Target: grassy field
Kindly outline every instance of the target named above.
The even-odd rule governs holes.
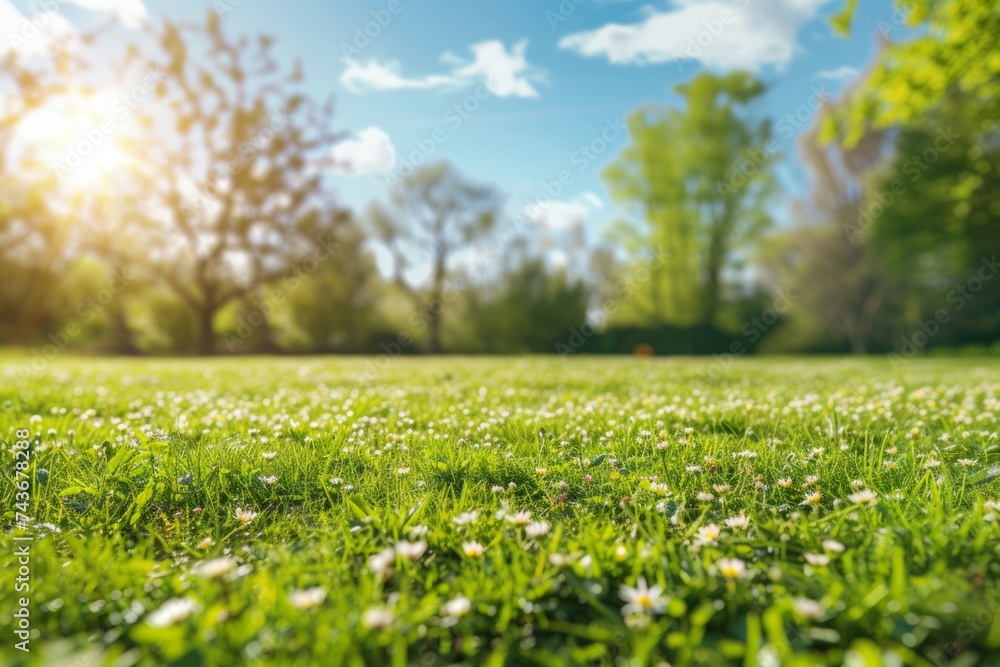
[[[0,663],[7,665],[311,665],[412,664],[929,665],[1000,664],[1000,361],[913,361],[896,368],[884,360],[742,360],[725,369],[704,360],[575,359],[396,359],[382,369],[363,359],[57,360],[27,375],[20,359],[7,356],[0,374],[0,437],[7,452],[0,490],[4,520],[0,620],[5,628]],[[17,649],[22,597],[28,599],[30,654]],[[18,590],[19,558],[28,560],[27,590]],[[35,518],[18,528],[15,512]]]

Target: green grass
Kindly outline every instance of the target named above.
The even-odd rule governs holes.
[[[881,665],[1000,664],[1000,480],[1000,362],[933,360],[893,367],[885,360],[741,360],[722,372],[707,360],[557,359],[396,359],[370,377],[365,359],[55,360],[38,375],[20,375],[23,359],[7,356],[0,378],[0,441],[12,453],[19,429],[30,428],[30,530],[15,531],[15,459],[8,453],[0,487],[4,516],[0,623],[12,629],[17,602],[15,536],[31,535],[31,653],[18,652],[12,632],[4,633],[0,664],[20,665],[453,664]],[[624,615],[622,589],[641,580],[661,589],[645,611]],[[247,525],[237,520],[237,507],[258,513]],[[480,556],[464,553],[472,541],[486,548]],[[460,526],[454,518],[478,511],[477,519]],[[531,530],[512,519],[530,511]]]

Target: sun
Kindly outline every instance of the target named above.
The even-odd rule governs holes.
[[[114,96],[108,92],[85,93],[71,92],[55,97],[23,119],[17,129],[17,139],[22,155],[30,160],[32,164],[48,169],[58,178],[60,191],[74,195],[89,193],[106,192],[113,188],[117,178],[134,163],[128,118],[116,109]]]

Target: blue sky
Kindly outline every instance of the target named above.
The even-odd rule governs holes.
[[[557,229],[583,224],[591,241],[599,237],[616,214],[600,179],[601,168],[628,142],[619,121],[644,103],[678,104],[670,88],[705,69],[721,72],[739,68],[754,70],[771,87],[758,113],[778,119],[801,108],[821,84],[832,94],[872,59],[879,27],[893,24],[891,0],[862,2],[851,38],[835,37],[826,21],[845,0],[687,0],[645,3],[625,0],[509,0],[502,2],[461,2],[457,0],[378,0],[369,2],[242,0],[64,0],[59,11],[70,25],[93,24],[104,10],[118,13],[129,26],[160,15],[194,19],[221,8],[229,34],[266,32],[276,37],[279,57],[303,60],[309,90],[318,97],[336,96],[338,128],[355,133],[334,151],[338,166],[329,178],[343,201],[358,210],[385,191],[385,179],[419,158],[447,158],[473,179],[493,183],[507,194],[511,213],[541,201],[544,205],[527,209],[538,223]],[[801,171],[787,161],[780,174],[790,193],[802,188]],[[11,25],[10,0],[0,0],[0,22]],[[31,16],[31,3],[13,2],[25,16]],[[794,156],[794,139],[785,139],[782,147]],[[564,170],[571,176],[555,185]],[[546,193],[557,193],[550,205]]]

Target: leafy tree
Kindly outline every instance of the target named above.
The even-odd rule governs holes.
[[[830,140],[840,132],[849,144],[859,140],[869,122],[880,128],[917,123],[955,91],[961,93],[972,118],[971,128],[978,136],[996,131],[1000,117],[1000,58],[997,54],[996,38],[1000,33],[1000,11],[993,0],[897,0],[897,16],[905,18],[905,23],[914,28],[926,28],[924,34],[887,47],[876,66],[859,90],[852,105],[837,117],[831,117],[823,132],[824,139]],[[849,31],[857,0],[848,0],[843,11],[834,20],[834,26],[841,32]],[[881,21],[878,27],[884,36],[891,38],[901,22]]]
[[[956,90],[920,122],[905,126],[896,132],[893,161],[875,185],[885,200],[896,194],[871,226],[871,246],[897,276],[905,276],[909,284],[912,319],[924,319],[944,308],[949,320],[932,344],[990,343],[1000,336],[1000,278],[996,277],[997,259],[1000,255],[1000,206],[995,193],[1000,192],[1000,148],[995,141],[976,135],[977,119],[968,112],[976,104]]]
[[[811,189],[807,196],[795,202],[792,213],[797,225],[775,241],[767,252],[765,265],[779,282],[796,293],[798,309],[820,322],[835,339],[847,342],[855,354],[869,353],[874,345],[876,319],[896,286],[868,242],[872,224],[871,215],[881,210],[872,185],[874,174],[888,160],[890,145],[884,132],[871,129],[852,146],[843,142],[821,143],[818,136],[825,119],[851,103],[851,90],[839,102],[828,104],[821,112],[814,127],[801,137],[800,146],[804,163],[811,175]],[[887,344],[884,334],[881,345]]]
[[[631,143],[603,174],[614,198],[624,206],[628,222],[620,226],[630,251],[646,253],[652,246],[658,256],[668,255],[670,261],[655,264],[640,301],[649,324],[714,324],[723,303],[724,275],[738,251],[746,247],[770,222],[765,207],[773,188],[772,169],[777,146],[771,135],[770,122],[753,120],[747,114],[748,107],[764,93],[764,86],[749,74],[741,72],[722,77],[706,73],[674,89],[685,98],[684,109],[650,106],[633,113],[628,122]]]
[[[501,212],[501,197],[494,188],[469,182],[448,162],[436,162],[420,168],[390,191],[388,205],[374,203],[369,211],[369,217],[378,236],[389,250],[393,259],[394,281],[419,311],[428,328],[430,353],[442,352],[442,320],[446,282],[453,268],[452,263],[456,255],[482,240],[491,232]],[[429,284],[424,290],[407,275],[415,264],[410,253],[417,253],[420,262],[429,266]]]
[[[88,67],[84,47],[96,39],[96,34],[87,34],[78,39],[51,43],[48,53],[25,56],[12,47],[0,61],[0,113],[0,262],[5,266],[5,278],[0,284],[0,333],[16,342],[25,342],[41,328],[54,326],[46,311],[46,305],[62,274],[69,270],[72,258],[69,253],[75,231],[71,203],[59,193],[59,179],[41,153],[37,136],[27,136],[25,128],[40,111],[72,94],[85,96],[93,89],[80,79]]]
[[[543,260],[535,258],[510,269],[502,275],[494,289],[473,296],[474,303],[470,307],[473,331],[482,351],[497,353],[528,352],[551,353],[556,343],[568,337],[571,327],[578,327],[586,321],[588,294],[583,282],[571,280],[564,270],[549,271]]]
[[[222,308],[235,300],[245,298],[286,275],[296,263],[315,251],[318,242],[336,222],[335,207],[323,187],[320,167],[328,148],[337,138],[328,128],[333,105],[317,106],[294,88],[303,79],[298,65],[289,72],[281,71],[271,55],[272,42],[268,37],[228,39],[221,32],[217,16],[211,13],[205,27],[165,22],[156,37],[160,53],[140,58],[142,65],[163,72],[163,82],[155,90],[163,104],[142,113],[148,130],[145,160],[147,170],[137,186],[155,200],[154,213],[140,216],[141,232],[148,249],[139,265],[174,291],[193,312],[198,325],[197,352],[211,354],[215,348],[215,318]]]

